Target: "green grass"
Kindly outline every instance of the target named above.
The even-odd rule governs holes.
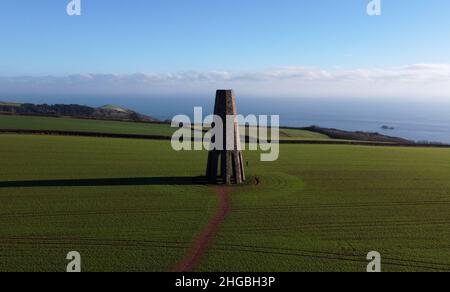
[[[1,102],[0,100],[0,106],[14,106],[16,107],[21,105],[20,103],[8,102]]]
[[[450,269],[450,251],[447,246],[450,241],[450,149],[421,149],[345,146],[282,145],[280,160],[274,163],[259,163],[255,153],[245,155],[251,161],[248,174],[260,176],[261,186],[238,188],[233,193],[233,211],[220,232],[215,243],[199,270],[206,271],[365,271],[367,253],[374,250],[380,252],[383,258],[383,271],[432,271]]]
[[[279,128],[279,140],[315,140],[313,141],[321,140],[334,140],[329,137],[323,134],[313,132],[305,130],[295,129],[291,129]],[[251,132],[249,127],[245,127],[240,127],[241,135],[247,135],[253,138],[257,136]],[[271,136],[271,131],[272,130],[269,129],[265,130],[269,139]]]
[[[88,120],[69,118],[56,118],[46,117],[22,116],[0,115],[0,129],[56,130],[63,131],[92,132],[104,133],[121,134],[153,135],[166,136],[171,136],[175,129],[166,124],[138,123],[129,122],[111,121]],[[280,129],[280,140],[330,140],[328,136],[321,134],[308,131],[291,129]],[[246,132],[242,128],[242,134]]]
[[[114,110],[120,112],[129,112],[129,110],[118,106],[112,105],[105,105],[101,107],[101,109],[110,110]]]
[[[331,138],[323,134],[313,132],[304,130],[294,129],[282,129],[284,128],[280,129],[280,140],[330,140]]]
[[[162,271],[171,270],[212,215],[217,203],[213,190],[205,186],[137,185],[133,186],[120,186],[0,188],[0,271],[65,271],[65,254],[74,249],[82,254],[84,271]],[[166,142],[132,140],[8,135],[0,138],[0,181],[100,178],[179,177],[203,174],[203,167],[195,162],[206,160],[203,152],[187,155],[174,153]]]
[[[432,271],[450,269],[450,149],[400,148],[321,145],[281,145],[280,159],[273,163],[260,163],[258,153],[245,152],[245,159],[249,161],[248,176],[259,176],[261,183],[256,186],[242,186],[229,189],[232,194],[232,209],[210,249],[198,267],[198,271],[365,271],[367,263],[365,257],[369,251],[376,250],[383,255],[383,271]],[[82,253],[84,271],[108,270],[168,271],[183,257],[190,243],[200,232],[217,207],[214,187],[198,185],[130,185],[126,186],[79,186],[0,188],[0,271],[46,270],[65,271],[65,254],[73,249]],[[0,181],[120,178],[197,176],[203,174],[206,156],[204,152],[173,152],[168,141],[151,141],[73,137],[56,137],[21,135],[0,135]]]
[[[136,123],[131,122],[109,121],[90,120],[67,118],[38,117],[32,116],[18,116],[0,115],[0,129],[20,129],[43,130],[75,131],[84,132],[93,132],[119,134],[155,135],[167,136],[171,136],[174,130],[170,125],[164,124]]]

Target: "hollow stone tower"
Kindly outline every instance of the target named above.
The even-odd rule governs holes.
[[[208,158],[206,174],[207,178],[210,183],[220,183],[229,185],[234,184],[242,184],[245,180],[245,174],[241,147],[240,134],[238,122],[236,119],[237,114],[235,93],[231,90],[218,90],[216,96],[214,114],[222,119],[223,123],[223,150],[210,150]],[[226,124],[227,116],[233,118],[233,127],[227,127]],[[225,145],[234,145],[231,150]]]

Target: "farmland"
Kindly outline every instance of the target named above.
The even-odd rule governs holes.
[[[153,135],[170,137],[176,129],[171,128],[169,124],[141,123],[82,119],[27,116],[0,115],[0,129],[32,130],[66,131],[81,132],[89,132],[134,135]],[[287,140],[329,140],[330,138],[325,135],[308,131],[288,129],[280,129],[280,139]],[[246,131],[242,129],[242,135]],[[208,130],[206,127],[204,130]]]
[[[5,184],[0,183],[0,243],[2,247],[0,253],[0,270],[41,270],[48,271],[64,269],[65,257],[68,249],[80,251],[84,255],[83,263],[85,270],[104,271],[144,270],[148,271],[169,270],[184,253],[186,248],[207,221],[214,208],[216,198],[210,194],[209,188],[205,186],[183,186],[183,178],[193,172],[200,174],[201,166],[196,167],[196,159],[203,159],[203,153],[185,156],[173,153],[166,142],[144,142],[129,140],[66,137],[10,136],[0,136],[0,150],[2,161],[0,172],[1,181],[56,181],[61,179],[70,180],[62,186],[50,187],[38,186],[4,188]],[[122,185],[112,185],[116,179],[129,179]],[[80,179],[88,179],[92,182],[86,186],[80,186]],[[167,177],[150,181],[141,180],[150,177]]]
[[[154,135],[169,136],[173,134],[173,129],[168,124],[159,124],[141,123],[97,120],[66,118],[43,117],[31,116],[20,116],[0,115],[0,129],[15,129],[38,130],[70,131],[87,132],[93,132],[119,134],[142,135]]]
[[[375,250],[383,255],[383,271],[441,271],[450,269],[450,149],[402,148],[331,145],[281,145],[280,159],[273,163],[261,163],[257,152],[245,152],[249,176],[258,178],[259,184],[227,188],[231,198],[231,209],[195,271],[365,271],[367,252]],[[195,239],[215,213],[219,203],[215,187],[192,182],[190,178],[204,175],[206,152],[173,152],[168,141],[75,137],[16,135],[0,135],[0,271],[65,271],[67,251],[76,250],[82,253],[84,271],[169,271],[182,259]],[[77,121],[73,128],[92,130],[93,122],[104,131],[104,121]],[[44,119],[38,127],[70,127],[65,123],[57,123]],[[131,124],[132,129],[114,128],[118,131],[141,131],[134,127],[154,127],[144,124]],[[156,125],[152,131],[169,131]],[[108,132],[114,127],[107,122]],[[16,128],[23,120],[14,122]]]
[[[253,153],[246,156],[252,161],[251,174],[260,175],[261,185],[239,189],[233,192],[233,210],[218,235],[215,243],[199,270],[280,271],[364,271],[366,253],[375,249],[383,255],[383,266],[385,271],[426,271],[449,270],[450,252],[447,247],[450,240],[450,151],[441,149],[415,149],[376,147],[311,145],[291,146],[282,145],[280,160],[272,164],[258,163]]]

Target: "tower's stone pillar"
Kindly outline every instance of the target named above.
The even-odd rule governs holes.
[[[222,118],[223,124],[223,150],[211,150],[209,153],[207,165],[206,175],[210,183],[237,184],[242,184],[245,180],[245,175],[243,157],[241,150],[240,132],[238,122],[235,118],[234,120],[232,132],[227,131],[227,116],[236,117],[237,113],[235,96],[233,90],[218,90],[216,96],[214,114]],[[227,150],[227,145],[231,145],[231,142],[234,146],[233,150]],[[219,165],[220,167],[220,174],[219,171]]]

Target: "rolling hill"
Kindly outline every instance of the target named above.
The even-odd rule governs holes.
[[[15,115],[29,115],[55,117],[67,117],[91,119],[124,121],[147,122],[158,122],[158,120],[154,118],[119,106],[107,105],[96,108],[83,105],[73,104],[68,105],[64,104],[56,104],[52,105],[44,104],[16,103],[8,102],[0,102],[0,113]]]

